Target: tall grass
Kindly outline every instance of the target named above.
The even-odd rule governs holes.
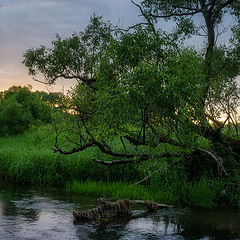
[[[94,166],[92,159],[96,156],[103,160],[103,157],[99,150],[94,147],[72,155],[62,155],[58,153],[53,153],[52,146],[54,146],[55,134],[50,126],[43,126],[29,131],[24,134],[13,137],[4,137],[0,138],[0,176],[11,181],[24,184],[50,184],[65,185],[67,181],[75,180],[84,181],[88,179],[99,181],[105,181],[134,180],[138,179],[141,173],[137,170],[137,165],[125,166],[115,166],[110,169],[107,169],[103,166]]]
[[[72,183],[68,182],[67,186],[67,190],[77,193],[86,194],[109,197],[113,199],[118,199],[127,198],[132,200],[136,199],[141,200],[151,200],[164,203],[169,203],[169,204],[174,202],[174,196],[169,192],[165,192],[160,190],[158,191],[151,191],[151,189],[146,186],[138,185],[132,185],[128,183],[120,182],[108,183],[100,181],[97,182],[89,180],[84,182],[79,182],[75,180]]]

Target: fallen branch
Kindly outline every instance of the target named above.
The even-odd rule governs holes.
[[[130,200],[131,205],[132,204],[137,204],[142,205],[146,207],[147,207],[148,211],[149,212],[153,212],[159,209],[169,208],[173,208],[175,206],[170,205],[162,204],[155,202],[150,201],[134,200]]]
[[[147,154],[125,154],[130,156],[128,157],[130,158],[124,158],[126,159],[108,161],[100,160],[93,158],[94,164],[98,163],[99,164],[111,166],[112,165],[118,165],[132,163],[137,163],[145,161],[150,160],[152,156]],[[183,153],[181,152],[172,153],[170,152],[162,152],[164,153],[160,153],[153,156],[159,158],[164,158],[179,157],[183,155]]]
[[[196,147],[196,151],[202,154],[207,155],[214,159],[216,162],[218,167],[226,176],[228,175],[224,167],[223,166],[223,159],[219,156],[218,156],[212,152],[208,150],[204,149],[198,147],[197,149]]]
[[[118,160],[108,161],[104,161],[96,159],[93,158],[92,160],[93,160],[95,165],[97,163],[99,164],[111,166],[109,165],[119,165],[124,164],[137,162],[133,160],[135,159],[126,159]]]
[[[102,198],[101,198],[97,200],[97,201],[99,205],[98,207],[92,209],[79,211],[73,211],[74,221],[74,222],[89,221],[98,221],[106,217],[128,216],[132,215],[131,214],[131,205],[133,204],[142,205],[146,207],[148,211],[149,212],[153,212],[159,209],[168,208],[172,208],[173,206],[150,201],[135,200],[121,199],[114,202],[111,202],[106,200]]]

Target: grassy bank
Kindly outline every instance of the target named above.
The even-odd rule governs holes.
[[[175,183],[166,187],[158,185],[158,189],[150,184],[146,186],[138,185],[131,185],[128,183],[117,182],[113,183],[108,183],[99,181],[97,182],[89,180],[84,182],[73,181],[73,182],[67,184],[67,190],[75,193],[95,195],[101,197],[108,197],[113,199],[117,199],[126,198],[131,199],[150,200],[162,203],[185,207],[186,206],[192,207],[207,208],[212,208],[218,206],[221,202],[223,195],[222,190],[223,190],[221,182],[215,181],[216,182],[203,179],[199,181],[194,183],[187,182],[183,183],[184,182]]]
[[[194,184],[190,183],[185,183],[184,186],[179,186],[183,184],[179,182],[178,186],[168,186],[168,188],[162,187],[156,188],[152,186],[132,185],[125,183],[120,182],[112,183],[98,182],[87,180],[89,181],[83,182],[74,181],[67,184],[67,190],[77,193],[86,194],[93,194],[93,195],[109,197],[113,199],[117,199],[126,198],[131,199],[150,200],[162,203],[169,204],[173,204],[177,206],[187,206],[205,208],[211,208],[215,206],[215,203],[219,203],[221,196],[219,193],[221,192],[221,185],[218,183],[209,182],[206,180],[202,180]],[[218,185],[218,188],[215,186]]]
[[[148,200],[153,200],[158,202],[180,206],[186,206],[206,208],[210,208],[220,203],[225,202],[233,205],[240,206],[240,178],[237,174],[227,178],[219,178],[207,176],[202,176],[197,179],[189,180],[188,176],[183,167],[176,166],[170,169],[166,169],[153,177],[143,185],[138,185],[130,186],[135,182],[143,178],[150,173],[146,170],[156,167],[154,162],[139,166],[133,164],[129,165],[117,166],[107,169],[103,166],[94,166],[92,158],[97,156],[102,159],[101,153],[95,148],[88,149],[83,152],[67,156],[59,154],[53,153],[50,147],[54,145],[54,131],[48,126],[43,126],[14,137],[4,137],[0,138],[0,175],[2,179],[19,184],[44,185],[55,185],[66,187],[68,191],[72,191],[77,193],[92,194],[99,196],[103,196],[110,197],[115,199],[124,198]]]
[[[106,171],[104,166],[100,166],[94,167],[92,158],[102,154],[94,148],[88,149],[82,152],[67,156],[55,153],[54,154],[51,148],[54,144],[54,131],[48,126],[44,126],[14,137],[4,137],[0,138],[0,176],[10,181],[25,184],[36,184],[65,185],[67,181],[71,181],[75,179],[79,181],[83,181],[90,179],[97,181],[106,181],[110,179],[113,181],[128,180],[130,175],[133,180],[140,178],[140,171],[137,170],[137,166],[130,165],[124,167],[119,166],[111,168],[109,171]]]

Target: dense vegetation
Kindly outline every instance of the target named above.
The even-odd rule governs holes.
[[[181,206],[187,206],[209,208],[224,203],[240,206],[240,178],[238,172],[228,178],[216,177],[211,177],[207,174],[194,181],[189,181],[187,173],[182,165],[177,165],[169,169],[166,166],[161,172],[150,179],[144,185],[132,185],[148,174],[150,164],[154,165],[154,161],[139,166],[139,164],[114,166],[108,169],[103,166],[93,166],[92,158],[97,156],[103,158],[103,154],[97,149],[88,149],[82,152],[67,156],[53,153],[49,146],[53,145],[55,140],[54,129],[49,125],[45,125],[13,137],[0,137],[0,176],[7,181],[23,184],[59,186],[65,187],[70,191],[111,197],[116,199],[123,198],[150,200]],[[121,148],[121,142],[115,142],[115,147]]]
[[[28,87],[12,86],[8,90],[1,92],[0,103],[0,136],[9,135],[15,135],[23,132],[31,127],[31,125],[36,125],[42,123],[49,123],[51,120],[51,111],[49,105],[45,104],[41,99],[37,92],[33,93]]]
[[[121,181],[142,184],[144,189],[135,185],[132,189],[141,194],[136,196],[182,205],[209,207],[223,200],[239,206],[240,146],[238,117],[239,97],[239,88],[236,81],[240,73],[240,39],[239,18],[240,3],[236,0],[171,1],[167,5],[165,1],[144,0],[139,4],[132,2],[140,11],[143,21],[127,29],[121,29],[93,14],[85,30],[63,40],[59,35],[52,43],[52,48],[42,47],[35,49],[30,49],[25,53],[23,62],[29,70],[29,74],[37,78],[38,74],[42,74],[48,84],[54,84],[58,78],[76,79],[78,83],[69,98],[56,95],[58,110],[51,115],[55,133],[48,131],[43,140],[53,148],[55,155],[46,150],[36,155],[25,155],[22,163],[17,155],[12,158],[16,161],[13,165],[9,157],[13,152],[2,157],[5,175],[18,182],[66,184],[69,180],[68,187],[80,191],[97,191],[93,182],[79,184],[75,181],[91,180],[112,182]],[[235,19],[236,25],[231,28],[232,36],[228,45],[217,45],[219,27],[224,23],[224,18],[227,14]],[[204,48],[195,50],[184,41],[195,34],[206,36],[206,44]],[[176,26],[174,32],[165,32],[158,28],[158,19],[175,20]],[[111,191],[114,197],[120,196],[116,192],[117,188],[123,189],[128,197],[125,185],[108,185],[99,182],[103,193]],[[44,135],[44,128],[40,128],[28,136]],[[194,17],[197,13],[202,19],[201,25],[197,26]],[[7,108],[5,96],[2,105]],[[43,154],[51,154],[47,157],[39,157]],[[13,138],[4,138],[5,143]]]

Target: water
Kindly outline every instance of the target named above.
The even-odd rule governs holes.
[[[200,239],[205,240],[222,239],[226,240],[235,239],[240,239],[240,211],[232,208],[208,211],[198,210],[187,210],[179,209],[159,211],[151,215],[146,215],[143,210],[134,210],[133,215],[131,219],[125,218],[115,219],[110,223],[89,223],[73,224],[73,220],[72,211],[76,209],[88,209],[96,206],[96,200],[94,197],[70,194],[60,190],[53,189],[49,190],[45,189],[36,189],[6,185],[0,184],[0,240],[39,240],[43,239],[52,240],[73,240],[77,239],[86,240],[146,240],[157,240]]]

